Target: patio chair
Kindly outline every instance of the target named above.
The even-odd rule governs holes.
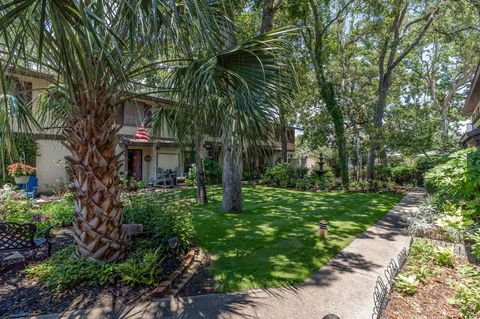
[[[173,184],[173,180],[169,174],[167,174],[163,168],[157,168],[157,185],[164,187],[170,186]],[[169,183],[169,185],[166,184]]]
[[[184,168],[182,167],[177,167],[176,170],[176,184],[178,184],[178,182],[184,182],[185,180],[184,172]]]
[[[38,178],[35,176],[29,176],[27,183],[24,186],[27,196],[28,196],[32,198],[36,198],[37,194],[38,184]]]

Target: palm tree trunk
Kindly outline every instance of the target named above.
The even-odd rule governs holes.
[[[203,138],[200,133],[195,139],[195,151],[196,173],[197,197],[198,204],[207,204],[208,202],[206,190],[205,174],[204,170],[203,149]]]
[[[240,136],[236,126],[231,123],[225,127],[223,141],[223,166],[222,177],[223,189],[222,212],[240,213],[242,210],[242,203],[243,199],[241,179],[243,168],[242,148]]]
[[[66,139],[65,146],[71,151],[71,156],[67,157],[67,171],[74,181],[71,188],[74,198],[75,210],[74,231],[73,235],[76,245],[76,253],[78,257],[91,259],[97,261],[116,261],[124,256],[125,233],[122,226],[122,217],[123,209],[120,198],[121,189],[118,171],[120,166],[119,155],[115,155],[115,149],[119,127],[114,127],[113,107],[110,103],[108,95],[100,93],[96,97],[83,98],[82,113],[75,118],[66,121],[67,127],[65,134]]]

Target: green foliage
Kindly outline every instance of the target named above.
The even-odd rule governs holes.
[[[74,218],[74,212],[73,195],[70,193],[66,193],[62,199],[48,203],[38,208],[40,212],[41,211],[44,216],[49,216],[50,226],[55,227],[60,227],[71,226]]]
[[[416,183],[416,178],[417,170],[415,165],[413,164],[403,164],[396,166],[392,167],[391,172],[393,180],[397,183],[401,185],[405,183],[417,184]]]
[[[409,259],[413,261],[415,263],[423,264],[427,264],[433,261],[434,257],[433,253],[434,249],[433,245],[427,240],[423,239],[419,239],[415,240],[410,249],[409,255]]]
[[[207,156],[204,160],[205,180],[207,185],[213,185],[218,184],[221,182],[222,170],[220,166],[217,161],[213,160],[211,157]]]
[[[125,261],[117,264],[99,263],[86,259],[78,259],[74,254],[74,246],[72,245],[44,261],[34,264],[29,265],[24,271],[28,277],[35,278],[45,284],[47,288],[57,293],[63,293],[81,287],[88,286],[103,285],[119,281],[134,285],[152,285],[158,282],[161,259],[160,254],[158,249],[138,249]]]
[[[452,247],[436,247],[434,251],[434,262],[439,265],[449,267],[453,267],[454,252]]]
[[[476,232],[469,234],[467,234],[467,238],[472,244],[472,251],[473,255],[480,259],[480,228],[476,230]]]
[[[428,191],[436,196],[440,201],[447,202],[451,202],[459,206],[465,206],[464,214],[475,220],[480,219],[480,190],[480,149],[472,148],[457,152],[451,155],[446,163],[436,166],[425,174],[425,185]]]
[[[374,167],[374,176],[376,180],[385,181],[387,181],[391,180],[392,176],[392,172],[391,168],[387,165],[383,164],[376,164]]]
[[[429,278],[432,274],[432,272],[428,266],[424,265],[417,267],[413,267],[412,271],[416,276],[419,281],[423,284],[424,284],[427,282],[428,276]]]
[[[455,290],[453,297],[449,301],[459,307],[464,318],[469,319],[476,319],[480,313],[480,272],[479,268],[472,265],[462,265],[459,269],[461,276],[460,282],[453,282],[452,286]]]
[[[222,170],[218,163],[211,158],[207,156],[204,160],[204,165],[205,183],[208,185],[213,185],[217,184],[221,182]],[[196,173],[197,169],[195,164],[192,164],[189,169],[186,175],[185,180],[186,185],[192,187],[196,185]]]
[[[152,285],[157,282],[160,269],[158,266],[161,261],[159,249],[142,251],[129,258],[125,261],[116,265],[115,269],[122,281],[129,284],[138,285],[146,284],[147,285]]]
[[[399,274],[395,280],[394,284],[394,288],[398,291],[402,293],[407,295],[411,295],[415,294],[418,288],[419,284],[419,280],[418,280],[416,275],[415,274],[406,272],[407,273]]]
[[[121,173],[120,176],[120,182],[122,186],[125,190],[132,191],[137,191],[137,190],[145,188],[145,184],[143,181],[136,178],[125,173]]]
[[[142,224],[146,235],[158,242],[161,252],[169,252],[168,239],[176,237],[178,241],[176,252],[183,252],[189,249],[193,243],[194,231],[191,214],[192,200],[188,199],[182,198],[176,193],[173,194],[163,195],[150,194],[142,195],[134,195],[127,197],[125,205],[123,218],[125,223],[133,223]]]
[[[0,194],[0,220],[11,222],[24,223],[36,223],[38,230],[43,230],[47,227],[60,227],[69,226],[73,223],[74,213],[73,196],[68,192],[62,199],[39,206],[35,205],[32,199],[20,192],[8,191],[2,191]]]
[[[272,186],[285,188],[290,187],[294,187],[296,178],[295,173],[295,168],[291,164],[286,163],[282,164],[278,164],[269,168],[268,167],[262,177],[262,182],[268,185]]]
[[[189,169],[186,175],[185,180],[186,185],[190,187],[196,186],[196,165],[194,164],[192,164]]]
[[[0,194],[0,220],[7,221],[24,223],[25,222],[31,222],[34,215],[34,206],[33,201],[22,192],[3,190]]]

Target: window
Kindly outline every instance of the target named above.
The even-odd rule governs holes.
[[[138,126],[146,120],[150,116],[151,112],[150,107],[144,103],[140,102],[125,102],[123,109],[123,120],[124,118],[123,124],[129,126]]]

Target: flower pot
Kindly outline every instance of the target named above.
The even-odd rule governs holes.
[[[18,177],[14,177],[16,185],[17,184],[26,184],[28,180],[28,176],[20,176]]]

